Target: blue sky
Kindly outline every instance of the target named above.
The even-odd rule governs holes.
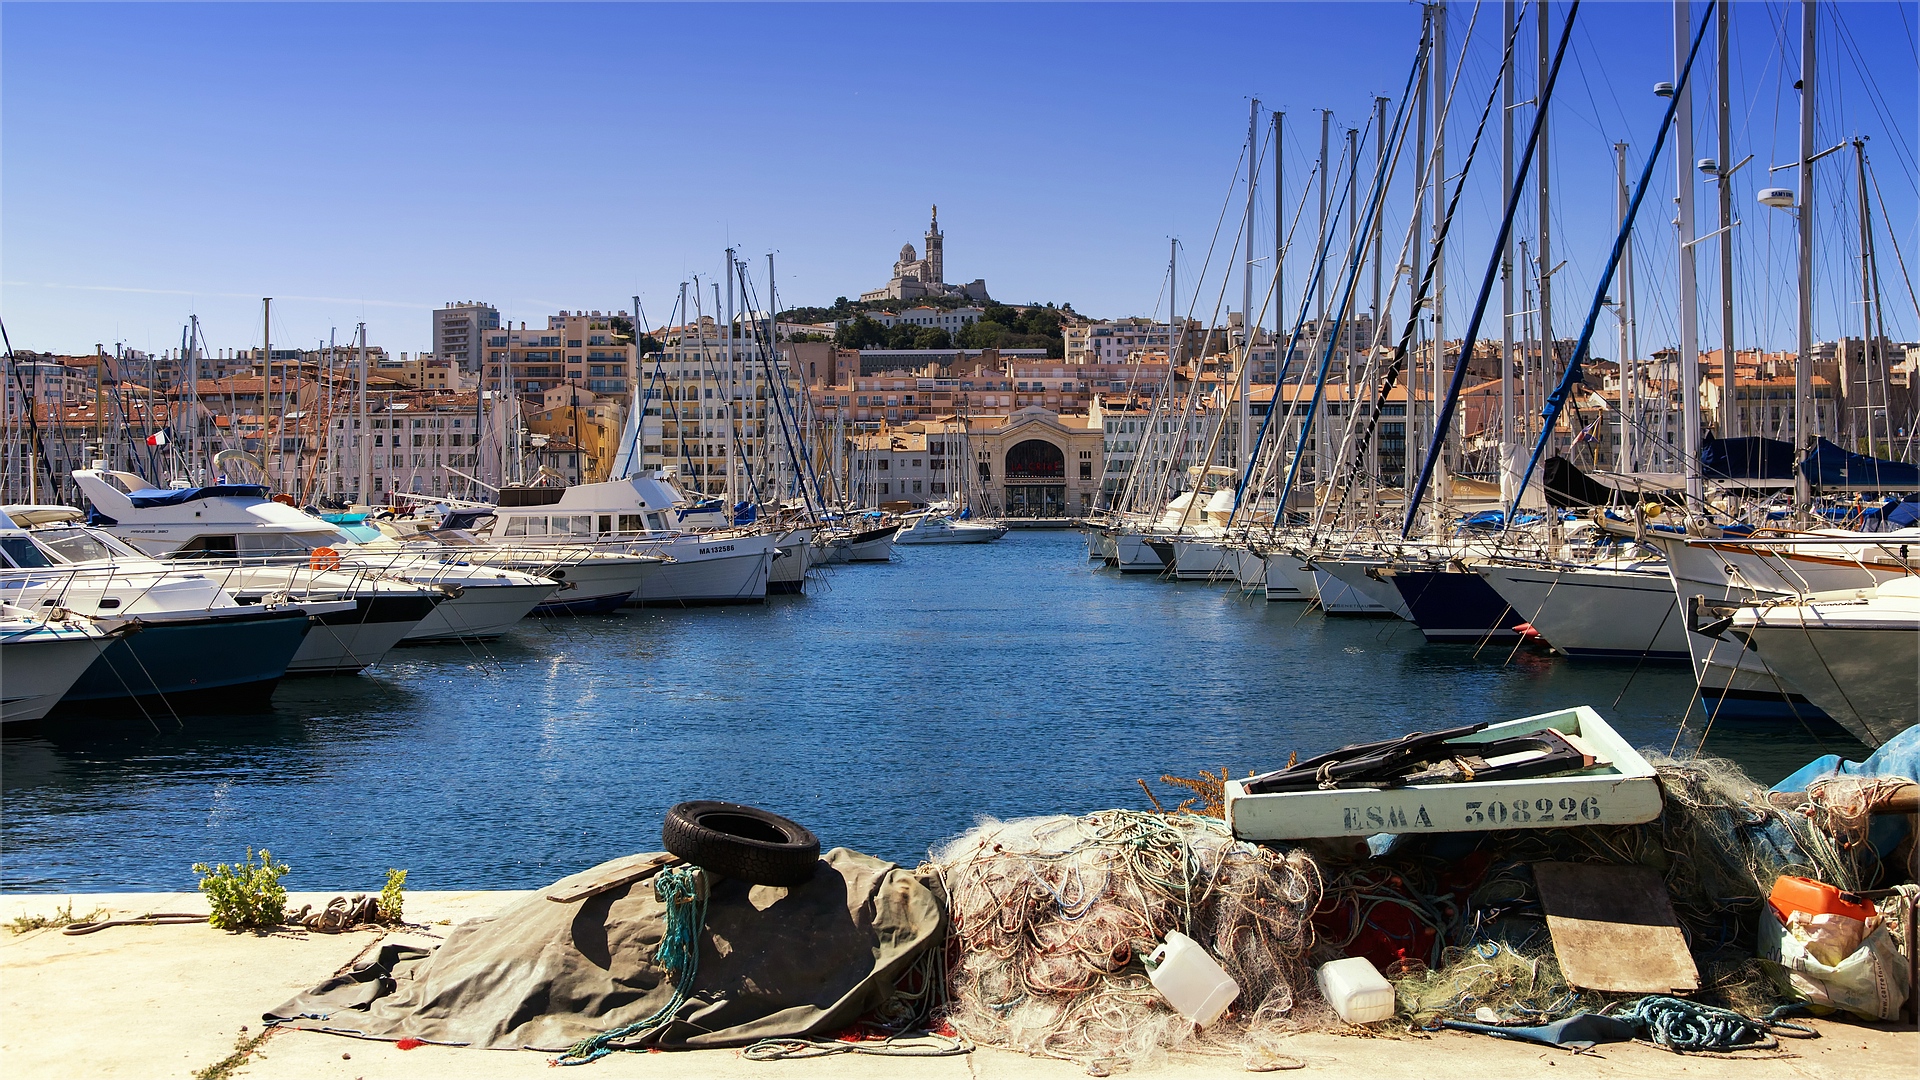
[[[429,346],[429,308],[448,300],[484,299],[531,323],[560,308],[621,308],[638,292],[653,324],[664,323],[681,280],[715,273],[730,242],[764,275],[764,253],[777,252],[782,303],[823,303],[882,284],[901,243],[919,243],[929,204],[940,204],[949,280],[984,277],[999,300],[1062,300],[1097,316],[1147,313],[1161,294],[1168,236],[1183,241],[1183,305],[1212,311],[1228,236],[1202,288],[1191,289],[1225,201],[1230,235],[1245,193],[1229,195],[1251,96],[1288,113],[1289,216],[1318,142],[1314,109],[1333,109],[1335,135],[1366,123],[1373,96],[1399,94],[1419,35],[1419,7],[1385,3],[1188,5],[27,5],[0,5],[0,311],[15,347],[77,351],[102,341],[155,350],[177,344],[188,313],[198,313],[215,348],[259,343],[259,296],[275,295],[275,344],[311,344],[366,320],[372,341],[409,352]],[[1575,31],[1552,125],[1557,330],[1573,334],[1614,231],[1611,142],[1650,145],[1663,103],[1649,88],[1673,72],[1669,5],[1588,2]],[[1735,156],[1757,159],[1735,179],[1741,345],[1791,343],[1793,234],[1787,216],[1754,204],[1768,165],[1795,158],[1798,3],[1735,5]],[[1864,133],[1907,267],[1918,273],[1915,5],[1823,4],[1821,147]],[[1843,152],[1820,163],[1820,336],[1856,328],[1852,159]],[[1674,337],[1670,150],[1642,218],[1641,326],[1648,346]],[[1499,209],[1492,144],[1464,199],[1449,280],[1452,311],[1465,314]],[[1455,169],[1498,55],[1498,4],[1485,4],[1468,45],[1452,137]],[[1920,335],[1899,269],[1882,236],[1881,280],[1895,336]],[[1390,260],[1407,223],[1405,200],[1395,195],[1385,215]],[[1699,157],[1713,154],[1710,97],[1698,100]],[[1716,289],[1714,240],[1699,244],[1703,290]],[[1452,4],[1452,45],[1459,52],[1474,5]],[[1716,292],[1706,292],[1703,344],[1717,343]],[[1531,98],[1533,33],[1527,29],[1520,99]],[[1700,233],[1715,228],[1711,188],[1700,186]],[[1256,230],[1272,236],[1264,178]],[[1305,276],[1306,259],[1289,258],[1290,293]]]

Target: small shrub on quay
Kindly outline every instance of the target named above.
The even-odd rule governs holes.
[[[397,924],[402,922],[403,906],[404,902],[403,889],[408,871],[390,868],[378,902],[378,909],[384,921]]]
[[[233,865],[219,864],[210,868],[204,863],[193,864],[192,870],[201,876],[199,887],[208,897],[211,910],[209,923],[213,928],[232,930],[257,929],[281,925],[285,916],[286,890],[279,883],[279,878],[291,869],[286,865],[273,863],[269,850],[260,849],[258,865],[254,864],[254,851],[249,846],[244,861]]]

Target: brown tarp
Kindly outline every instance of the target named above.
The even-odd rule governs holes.
[[[670,1002],[673,988],[652,956],[664,933],[665,914],[650,879],[564,905],[546,897],[569,886],[610,878],[655,856],[635,854],[567,878],[488,918],[462,923],[435,951],[385,944],[377,957],[265,1014],[269,1022],[376,1039],[416,1038],[428,1042],[500,1049],[565,1050],[582,1039],[645,1019]],[[713,880],[693,988],[672,1020],[642,1038],[645,1045],[676,1049],[741,1045],[770,1037],[831,1036],[889,1001],[901,976],[946,939],[946,918],[938,880],[843,848],[826,853],[809,883],[789,889],[724,880]]]

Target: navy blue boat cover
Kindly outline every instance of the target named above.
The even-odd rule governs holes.
[[[1821,438],[1810,454],[1801,463],[1802,471],[1811,485],[1818,488],[1858,488],[1876,490],[1907,490],[1920,489],[1920,468],[1913,465],[1879,459],[1847,451]]]
[[[1702,476],[1707,479],[1737,480],[1742,479],[1765,480],[1793,480],[1794,448],[1788,441],[1753,437],[1719,439],[1709,434],[1703,438],[1699,453]]]
[[[205,487],[174,489],[145,489],[129,493],[128,498],[136,508],[147,508],[176,505],[209,498],[226,497],[245,497],[266,498],[269,490],[265,485],[241,484],[223,484]]]

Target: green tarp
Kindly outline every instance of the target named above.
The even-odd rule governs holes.
[[[654,856],[638,855],[600,865],[541,890],[489,918],[463,923],[434,951],[385,944],[377,957],[265,1014],[268,1022],[357,1036],[505,1049],[564,1050],[582,1039],[645,1019],[669,1002],[673,989],[652,954],[663,936],[666,915],[650,881],[621,886],[569,905],[546,898],[569,886],[615,877]],[[889,1003],[903,974],[946,939],[946,917],[938,880],[846,849],[828,851],[808,884],[785,889],[714,879],[690,997],[667,1024],[642,1037],[647,1046],[694,1048],[745,1045],[768,1037],[828,1037]]]

